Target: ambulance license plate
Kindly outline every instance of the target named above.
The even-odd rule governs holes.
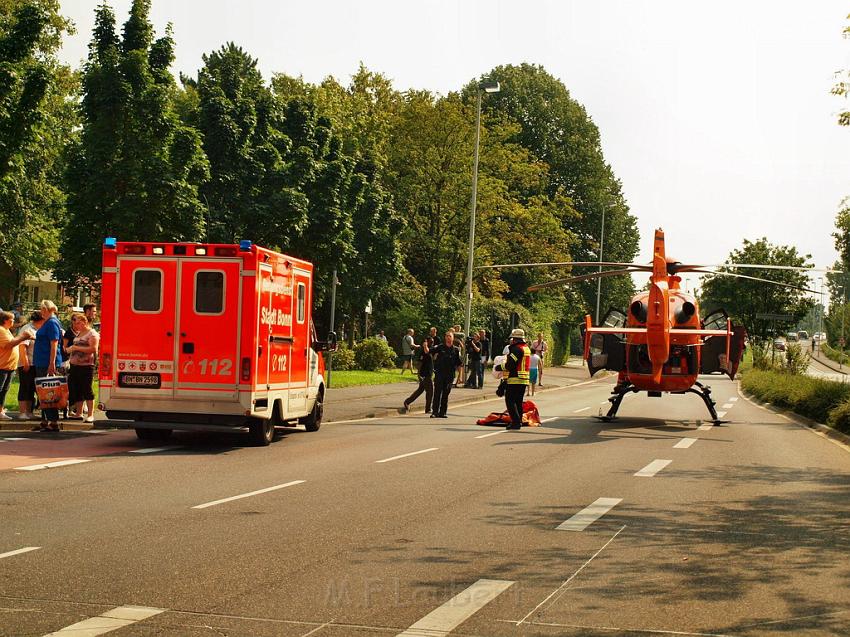
[[[118,374],[118,386],[126,388],[136,388],[157,389],[161,387],[161,381],[160,374],[156,373],[143,373],[123,372]]]

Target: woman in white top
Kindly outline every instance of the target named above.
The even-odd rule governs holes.
[[[545,354],[548,350],[548,345],[544,339],[542,332],[538,332],[536,340],[531,343],[530,348],[533,353],[538,355],[540,360],[538,364],[539,374],[538,386],[542,387],[542,378]]]

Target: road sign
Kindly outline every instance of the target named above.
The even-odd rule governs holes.
[[[778,321],[792,321],[794,317],[789,314],[780,314],[762,313],[758,313],[756,316],[757,319],[769,320]]]

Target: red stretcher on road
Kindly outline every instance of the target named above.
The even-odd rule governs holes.
[[[529,426],[533,427],[540,426],[541,422],[539,412],[536,404],[532,401],[528,400],[523,402],[523,409],[522,426]],[[499,426],[503,427],[509,425],[511,422],[510,414],[506,411],[501,412],[492,412],[487,416],[477,421],[477,425],[486,426]]]

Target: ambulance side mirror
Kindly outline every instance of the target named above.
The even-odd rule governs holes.
[[[337,337],[335,332],[329,332],[328,337],[326,341],[314,341],[312,345],[313,349],[318,352],[327,351],[336,351],[337,347]]]

